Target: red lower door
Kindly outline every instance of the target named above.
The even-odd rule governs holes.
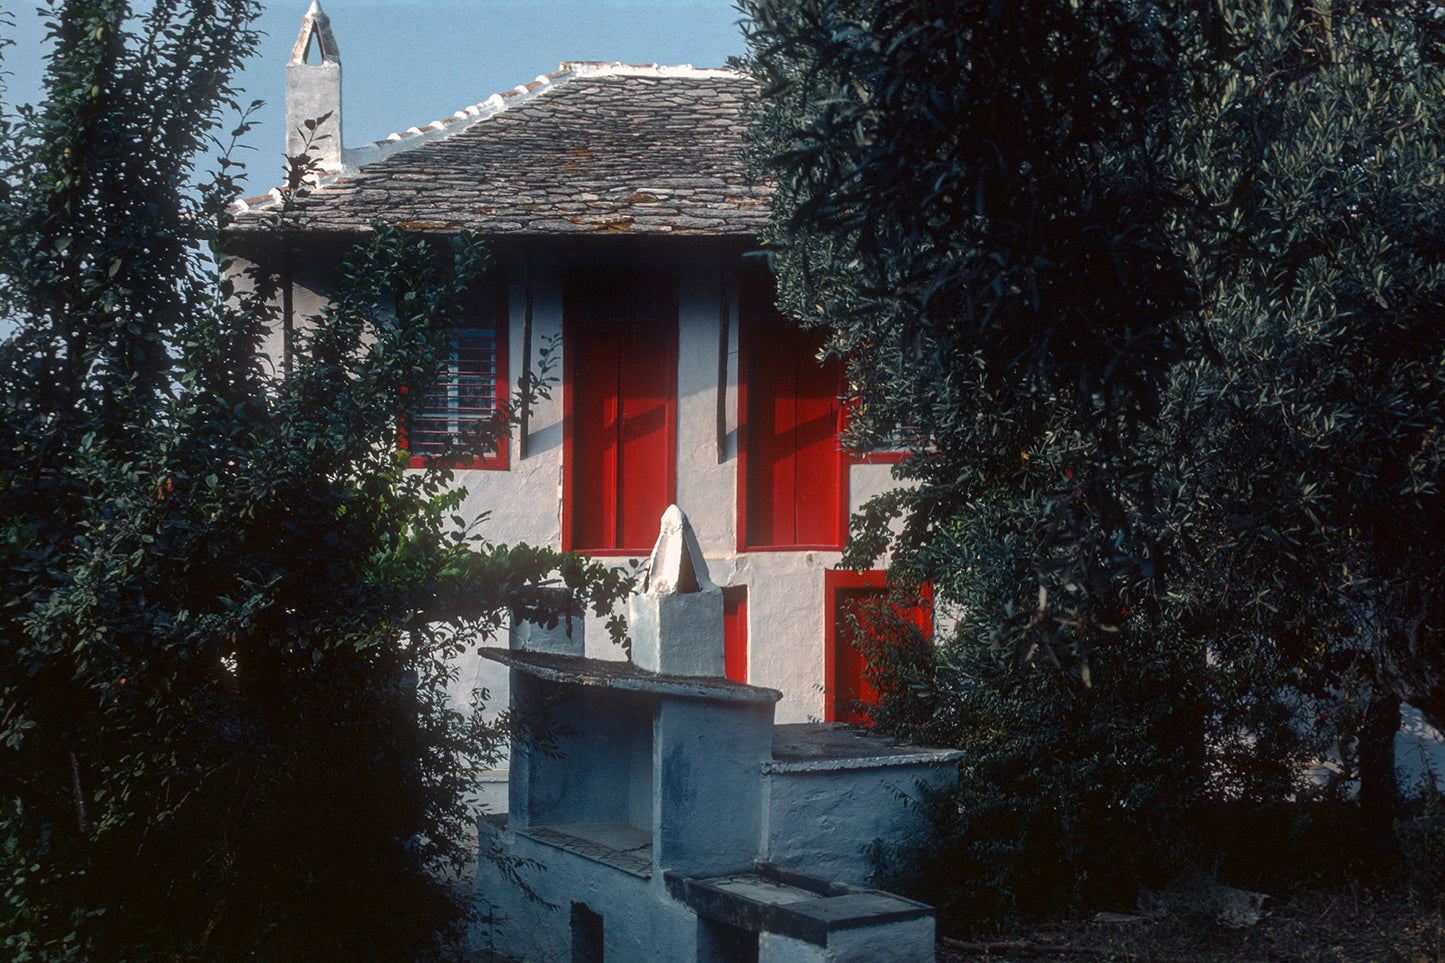
[[[867,707],[878,704],[878,695],[868,680],[868,662],[859,644],[859,633],[877,636],[889,631],[888,618],[900,618],[927,636],[933,634],[933,614],[930,594],[925,588],[915,600],[901,603],[895,600],[886,611],[879,611],[875,606],[888,598],[887,572],[858,572],[835,570],[825,574],[828,618],[826,645],[825,716],[826,721],[867,722]]]

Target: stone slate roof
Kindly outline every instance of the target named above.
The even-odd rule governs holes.
[[[439,138],[397,152],[322,186],[303,202],[300,227],[311,230],[362,231],[378,220],[425,232],[448,233],[464,230],[491,235],[557,235],[602,234],[714,236],[755,234],[766,222],[769,189],[750,180],[742,155],[740,106],[754,82],[732,71],[566,64],[535,95]]]

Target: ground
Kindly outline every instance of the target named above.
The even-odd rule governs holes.
[[[1182,902],[1148,916],[1135,913],[1103,914],[1084,920],[1062,921],[1007,935],[963,939],[945,938],[938,946],[937,963],[1172,963],[1435,963],[1445,963],[1445,893],[1377,892],[1362,889],[1341,893],[1303,893],[1282,901],[1267,900],[1259,922],[1235,930],[1221,925],[1209,914]],[[437,963],[523,963],[477,954],[452,957]]]
[[[1086,920],[1061,922],[1010,935],[965,940],[945,939],[939,946],[938,963],[1039,963],[1043,961],[1110,961],[1124,963],[1257,963],[1306,960],[1310,963],[1442,963],[1445,959],[1445,893],[1373,892],[1362,889],[1343,893],[1303,893],[1283,901],[1265,901],[1263,917],[1257,923],[1240,929],[1225,928],[1207,914],[1181,906],[1153,915],[1105,914]]]

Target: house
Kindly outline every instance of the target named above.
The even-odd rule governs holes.
[[[419,462],[448,435],[494,409],[520,374],[535,368],[541,346],[561,339],[561,382],[551,400],[534,409],[498,452],[458,472],[468,513],[490,513],[482,533],[493,541],[544,544],[623,563],[648,557],[662,511],[677,503],[695,520],[708,567],[724,593],[728,679],[782,692],[776,715],[784,723],[848,718],[853,697],[864,693],[859,658],[842,626],[849,602],[883,592],[886,574],[839,569],[850,514],[891,483],[889,452],[852,456],[839,445],[845,391],[839,366],[818,360],[819,338],[779,317],[757,235],[767,219],[769,188],[751,179],[743,155],[741,107],[753,88],[750,78],[728,70],[576,62],[434,122],[355,149],[342,148],[341,60],[328,19],[315,2],[305,16],[286,76],[288,125],[296,138],[305,121],[319,119],[317,149],[325,175],[298,215],[302,238],[285,295],[287,326],[319,309],[344,248],[378,221],[437,236],[466,230],[488,241],[495,263],[492,280],[456,324],[454,359],[423,412],[397,439]],[[589,657],[617,660],[624,656],[596,627],[586,635]],[[504,673],[478,667],[474,679],[498,695],[506,690]],[[911,615],[930,627],[931,605],[923,600]],[[256,218],[242,210],[236,228],[242,237]],[[270,347],[276,358],[284,354],[284,330]],[[272,198],[248,202],[263,211]]]

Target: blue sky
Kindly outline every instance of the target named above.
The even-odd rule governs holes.
[[[732,0],[320,0],[332,22],[343,64],[343,110],[345,146],[351,147],[451,115],[455,111],[556,69],[562,60],[607,60],[716,67],[745,50]],[[267,34],[241,79],[247,98],[268,102],[244,155],[251,193],[261,193],[280,180],[284,127],[282,110],[285,65],[310,0],[268,2],[258,26]],[[42,37],[29,0],[0,0],[0,8],[17,11],[16,44],[5,53],[5,66],[10,72],[6,102],[34,100],[38,95]]]

